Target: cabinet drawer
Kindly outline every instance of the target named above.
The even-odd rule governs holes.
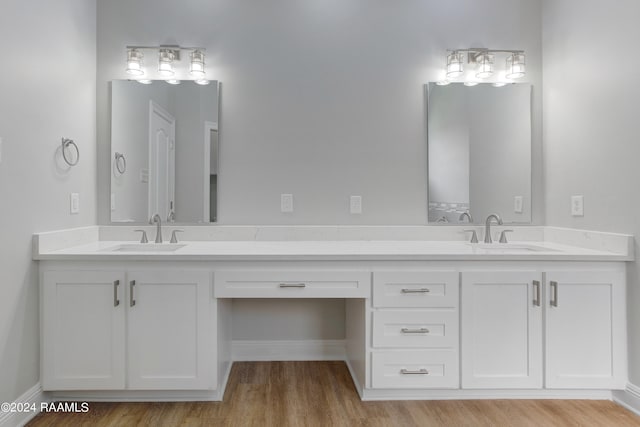
[[[373,273],[373,306],[378,307],[449,307],[454,308],[458,306],[459,273],[455,271],[417,271],[412,272],[392,271],[381,271]]]
[[[365,271],[301,271],[218,271],[214,273],[214,293],[216,298],[368,298],[370,294],[370,273]]]
[[[458,336],[458,311],[423,312],[413,311],[409,312],[390,311],[373,313],[373,347],[404,347],[457,348]]]
[[[386,351],[372,353],[372,388],[458,388],[459,382],[458,353],[453,350],[424,350],[422,351],[400,351],[396,352]]]

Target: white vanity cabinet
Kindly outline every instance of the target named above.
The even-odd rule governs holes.
[[[462,272],[461,320],[462,384],[462,388],[494,389],[518,388],[522,389],[541,388],[543,375],[542,367],[542,313],[541,286],[542,274],[536,271],[518,270],[514,271],[496,271]]]
[[[159,269],[127,271],[88,270],[70,271],[44,271],[42,283],[42,382],[44,390],[197,390],[210,388],[212,368],[209,307],[211,295],[209,273],[205,271],[180,271]]]
[[[376,389],[420,389],[457,388],[459,384],[459,354],[458,350],[459,330],[458,296],[459,284],[459,273],[455,271],[426,270],[414,271],[392,270],[394,271],[374,271],[373,276],[373,290],[371,360],[371,388]]]
[[[44,390],[96,390],[125,389],[125,274],[121,271],[46,271],[42,273],[41,302],[41,326],[42,364],[41,381]]]
[[[600,270],[588,269],[562,270],[471,271],[462,273],[461,326],[462,387],[474,389],[533,389],[545,387],[551,389],[624,389],[626,378],[625,282],[623,269]]]

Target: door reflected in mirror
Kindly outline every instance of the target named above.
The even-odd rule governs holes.
[[[505,223],[531,224],[531,84],[512,84],[501,87],[485,84],[469,87],[457,82],[442,87],[431,82],[427,87],[428,107],[428,219],[430,223],[445,224],[457,224],[471,222],[481,224],[490,213],[499,213]]]
[[[214,81],[205,87],[186,80],[175,86],[159,80],[149,84],[141,84],[134,81],[120,80],[111,82],[111,222],[146,223],[155,213],[159,214],[163,222],[198,223],[208,223],[217,221],[217,186],[219,139],[218,135],[219,83]]]

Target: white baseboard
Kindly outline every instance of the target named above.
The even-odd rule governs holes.
[[[390,400],[465,400],[510,399],[569,399],[592,400],[612,400],[612,394],[610,390],[580,390],[582,389],[568,390],[532,389],[495,389],[490,390],[474,389],[417,389],[413,390],[409,389],[364,389],[361,398],[365,401]]]
[[[232,361],[294,361],[327,360],[345,360],[346,354],[345,340],[288,340],[274,341],[270,340],[260,341],[238,340],[232,342]]]
[[[50,401],[44,394],[40,383],[39,382],[14,401],[12,404],[17,407],[14,409],[20,409],[20,406],[30,408],[35,405],[35,410],[31,410],[24,412],[0,412],[0,427],[21,427],[25,425],[37,415],[40,413],[41,403]]]
[[[628,383],[625,390],[613,391],[613,400],[617,403],[635,413],[640,416],[640,387],[630,383]]]

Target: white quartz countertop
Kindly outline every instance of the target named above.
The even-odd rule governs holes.
[[[174,261],[282,261],[305,260],[342,261],[357,260],[361,261],[400,260],[466,260],[571,261],[628,261],[634,259],[632,254],[591,249],[552,242],[516,241],[505,244],[472,244],[462,241],[382,240],[302,241],[264,241],[247,240],[243,241],[183,241],[177,247],[167,243],[159,244],[140,244],[134,241],[99,241],[53,250],[34,250],[34,260],[92,261],[135,261],[139,260]]]

